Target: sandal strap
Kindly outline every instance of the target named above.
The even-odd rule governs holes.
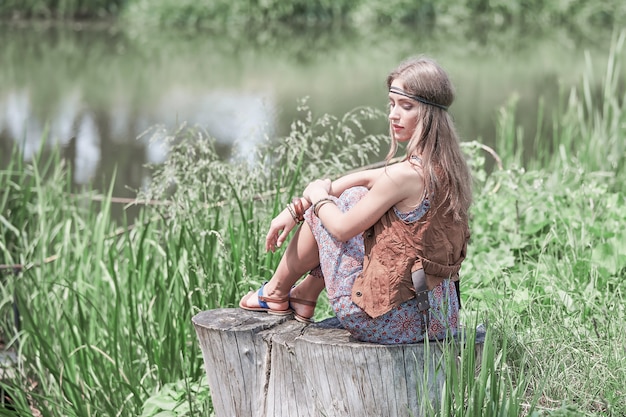
[[[309,306],[314,307],[316,306],[316,302],[299,298],[294,297],[290,297],[289,300],[291,302],[295,302],[295,303]]]
[[[276,303],[280,304],[288,301],[288,298],[281,299],[277,298],[269,297],[263,295],[265,286],[267,283],[267,281],[262,284],[257,293],[258,300],[259,302],[259,306],[265,309],[269,309],[267,302]]]
[[[290,299],[286,298],[285,298],[278,299],[280,298],[274,298],[261,295],[258,295],[258,299],[259,301],[264,303],[268,302],[275,303],[284,303],[288,301]]]

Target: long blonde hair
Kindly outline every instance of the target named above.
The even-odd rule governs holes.
[[[387,85],[388,89],[394,80],[402,80],[405,92],[434,104],[417,103],[418,109],[418,117],[421,121],[422,129],[417,128],[407,145],[405,160],[416,154],[422,159],[423,172],[427,195],[432,196],[438,203],[432,208],[445,210],[445,214],[452,214],[455,221],[466,221],[472,200],[472,183],[471,174],[460,146],[460,142],[451,116],[442,106],[446,108],[453,103],[455,91],[447,72],[433,60],[425,57],[407,59],[387,76]],[[391,148],[387,156],[387,162],[395,155],[398,147],[397,141],[391,131]]]

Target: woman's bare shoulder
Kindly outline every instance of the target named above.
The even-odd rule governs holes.
[[[387,170],[387,174],[395,181],[406,182],[421,181],[423,178],[423,168],[421,164],[410,160],[406,160],[389,166]]]

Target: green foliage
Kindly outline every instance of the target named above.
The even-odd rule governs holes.
[[[226,0],[132,0],[124,14],[128,21],[156,26],[164,26],[216,28],[231,27],[245,28],[250,26],[261,27],[269,23],[274,24],[278,23],[301,24],[338,22],[343,21],[357,2],[346,0],[325,0],[312,2],[304,0],[265,0],[261,1],[251,0],[230,1]]]
[[[518,370],[507,365],[507,344],[497,340],[492,330],[485,331],[484,326],[478,326],[482,331],[466,330],[458,338],[439,342],[426,341],[426,351],[436,349],[441,351],[441,358],[434,368],[435,375],[425,366],[424,377],[431,379],[437,376],[441,376],[444,382],[437,398],[427,398],[422,394],[421,415],[426,417],[447,416],[453,417],[505,416],[516,417],[522,415],[533,415],[536,399],[526,400],[528,383],[525,379],[525,370],[522,365]],[[477,340],[478,335],[482,335],[481,340]]]
[[[498,27],[503,28],[512,24],[519,25],[523,27],[532,27],[544,29],[556,24],[581,25],[616,25],[623,21],[626,11],[620,4],[605,0],[596,2],[590,2],[582,0],[520,0],[516,1],[498,0],[462,0],[450,2],[436,2],[436,13],[437,17],[449,22],[473,21],[476,26]]]
[[[202,377],[199,381],[188,380],[183,380],[171,383],[165,384],[160,391],[151,396],[144,404],[141,417],[183,417],[197,415],[209,415],[209,410],[212,410],[211,400],[206,377]]]
[[[577,403],[567,405],[588,413],[624,413],[624,405],[614,398],[624,397],[624,389],[619,387],[626,376],[625,334],[619,329],[626,316],[626,300],[620,287],[626,275],[626,233],[622,230],[626,217],[622,208],[626,200],[623,139],[626,116],[623,98],[615,78],[624,38],[624,33],[616,39],[601,85],[590,82],[591,74],[587,72],[580,87],[561,97],[565,104],[552,114],[555,137],[537,139],[527,167],[522,166],[522,132],[515,128],[515,102],[502,109],[499,120],[498,150],[507,169],[495,171],[491,175],[479,174],[473,210],[470,252],[464,267],[464,292],[470,309],[487,312],[509,346],[509,365],[526,364],[526,377],[531,391],[537,393],[540,405],[551,409],[565,397]],[[595,102],[593,90],[601,92],[599,102]]]
[[[397,23],[414,26],[431,25],[435,22],[453,27],[459,25],[486,28],[503,28],[512,24],[543,29],[556,24],[585,25],[600,25],[604,26],[618,24],[626,17],[626,11],[618,0],[604,0],[600,2],[572,1],[523,0],[512,2],[504,0],[457,0],[444,2],[429,0],[361,0],[357,1],[343,0],[337,1],[275,0],[253,1],[249,0],[233,2],[222,0],[205,1],[143,0],[130,0],[126,15],[131,21],[144,20],[163,26],[208,27],[244,27],[251,24],[264,25],[269,23],[310,24],[346,22],[350,24],[374,26],[381,24]]]
[[[276,0],[253,1],[245,0],[235,2],[223,0],[200,1],[182,0],[130,0],[124,16],[131,21],[153,24],[159,26],[204,27],[233,27],[244,28],[249,25],[262,26],[269,24],[284,23],[294,24],[345,23],[360,25],[373,25],[395,23],[416,26],[431,25],[435,22],[450,26],[467,25],[481,27],[505,27],[514,23],[525,27],[548,28],[552,25],[566,23],[572,25],[616,25],[625,18],[626,12],[618,0],[605,0],[601,2],[526,0],[511,2],[503,0],[460,0],[441,2],[430,0],[385,0],[336,1]]]
[[[100,18],[118,14],[129,0],[4,0],[0,5],[0,17],[19,18]]]
[[[120,15],[130,24],[145,26],[199,28],[230,28],[247,29],[251,26],[264,27],[269,24],[286,23],[292,25],[342,23],[373,25],[395,23],[417,26],[430,25],[436,22],[453,27],[460,25],[475,25],[479,28],[494,27],[501,28],[514,24],[524,27],[548,28],[552,25],[566,23],[570,25],[618,25],[626,16],[626,12],[620,0],[605,0],[592,2],[581,0],[521,0],[512,2],[504,0],[452,0],[444,2],[429,0],[329,0],[240,0],[236,1],[222,0],[5,0],[0,5],[0,18],[100,18]]]

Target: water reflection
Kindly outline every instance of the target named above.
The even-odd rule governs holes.
[[[58,99],[58,104],[43,121],[37,116],[33,103],[33,95],[27,88],[17,90],[9,91],[0,97],[0,133],[20,148],[26,160],[30,160],[42,145],[42,137],[47,136],[46,147],[61,145],[66,151],[65,156],[73,162],[73,179],[76,184],[85,185],[92,183],[101,164],[104,145],[115,153],[123,150],[133,138],[137,138],[144,154],[138,160],[133,158],[134,162],[157,164],[163,162],[167,155],[168,146],[166,135],[184,122],[189,125],[203,127],[223,148],[228,148],[232,157],[243,158],[252,162],[254,148],[263,140],[274,134],[276,109],[270,95],[258,95],[231,90],[217,90],[204,93],[177,88],[165,91],[161,100],[144,109],[133,108],[127,99],[119,98],[110,109],[91,108],[76,89]],[[143,183],[147,178],[140,178],[138,182]]]
[[[269,93],[263,95],[247,93],[235,90],[218,90],[200,94],[191,91],[175,90],[164,95],[164,99],[157,105],[153,120],[149,124],[161,122],[168,126],[176,126],[183,120],[189,124],[203,127],[219,143],[231,146],[231,154],[235,156],[242,156],[247,159],[252,158],[252,153],[247,151],[255,148],[263,139],[274,134],[276,121],[275,116],[276,112],[275,105]],[[172,113],[172,108],[178,109],[176,113]]]

